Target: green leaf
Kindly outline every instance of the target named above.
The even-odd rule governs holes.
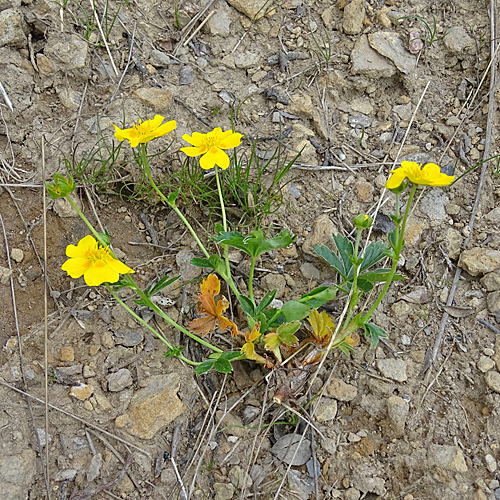
[[[282,325],[277,329],[277,333],[280,340],[283,343],[290,346],[294,345],[298,343],[298,339],[294,334],[299,328],[301,324],[300,321],[293,321],[295,322],[287,323]]]
[[[244,313],[253,318],[259,314],[256,311],[253,302],[247,297],[243,295],[239,295],[239,301]]]
[[[296,301],[287,301],[283,306],[281,310],[286,322],[291,322],[297,320],[301,320],[305,318],[308,314],[311,308],[308,304],[304,304],[300,302]]]
[[[180,189],[177,190],[171,193],[170,194],[167,199],[167,201],[171,206],[175,205],[175,202],[179,194],[180,190]]]
[[[349,355],[354,349],[355,348],[346,342],[342,342],[342,343],[338,345],[338,347],[344,354]]]
[[[210,359],[203,361],[201,364],[196,367],[195,372],[198,375],[200,375],[207,372],[212,368],[216,361],[217,360],[211,359]]]
[[[319,287],[306,294],[303,295],[299,301],[304,304],[307,304],[310,308],[315,309],[319,308],[327,302],[332,300],[336,297],[337,290],[330,287]]]
[[[240,351],[226,351],[220,355],[219,359],[225,359],[231,362],[237,360],[241,359],[245,359],[245,358],[244,354],[243,356]]]
[[[231,246],[239,249],[246,253],[252,257],[255,258],[266,252],[273,249],[284,248],[291,244],[296,238],[290,236],[288,229],[280,232],[278,236],[269,239],[265,239],[262,230],[258,229],[251,232],[251,234],[245,237],[240,233],[236,231],[232,232],[219,231],[214,240],[221,244]]]
[[[166,275],[162,278],[154,285],[145,289],[143,293],[149,298],[151,297],[166,287],[178,280],[181,276],[170,278]],[[147,305],[143,299],[137,299],[133,301],[139,305]]]
[[[351,242],[345,237],[339,234],[333,236],[339,255],[343,263],[345,276],[350,277],[353,273],[353,267],[350,259],[354,253],[354,248]]]
[[[262,299],[257,308],[254,315],[258,315],[262,312],[271,304],[275,297],[277,290],[272,290],[268,292],[267,292],[265,296]]]
[[[385,250],[387,249],[387,245],[382,242],[374,241],[368,245],[363,256],[363,261],[360,267],[360,273],[370,268],[385,257]]]
[[[346,275],[344,275],[345,270],[343,265],[339,258],[331,249],[324,245],[319,245],[315,244],[314,247],[315,252],[329,264],[336,269],[336,270],[344,279],[348,279]]]
[[[166,358],[177,357],[181,355],[183,350],[186,348],[184,347],[178,346],[174,346],[166,352],[165,351],[164,355]]]
[[[224,277],[226,273],[226,267],[224,261],[217,255],[211,255],[208,259],[198,258],[194,258],[190,260],[191,264],[197,267],[210,268],[217,272],[219,274]]]
[[[398,233],[396,228],[393,228],[388,234],[388,238],[391,248],[395,250],[396,252],[397,248],[397,243]]]
[[[214,366],[215,370],[221,373],[229,373],[232,371],[232,367],[231,362],[221,356],[218,360],[216,360],[213,366]]]
[[[379,338],[387,338],[386,332],[380,327],[376,325],[371,323],[366,323],[368,324],[363,325],[366,337],[371,337],[371,348],[373,348],[377,345]]]

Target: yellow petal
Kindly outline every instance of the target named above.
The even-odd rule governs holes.
[[[86,284],[90,286],[97,286],[105,282],[114,283],[119,280],[119,273],[115,271],[109,266],[108,266],[102,261],[96,261],[84,274],[84,279]]]
[[[184,147],[179,149],[188,156],[191,157],[195,157],[206,153],[207,150],[206,147]]]
[[[418,163],[411,161],[402,161],[401,164],[401,168],[407,172],[408,172],[414,169],[419,169],[420,171],[420,166]]]
[[[119,273],[120,274],[125,274],[134,273],[135,271],[127,266],[127,265],[120,261],[111,257],[108,257],[105,262],[114,271]]]
[[[213,168],[215,164],[221,168],[225,170],[229,167],[230,161],[229,157],[223,150],[218,148],[219,147],[212,146],[209,150],[200,160],[200,166],[205,169],[208,169],[201,164],[204,157],[210,157],[205,160],[210,166],[207,168]]]
[[[176,128],[176,122],[177,121],[173,120],[159,126],[155,131],[154,133],[155,137],[160,137],[165,135],[169,133]]]
[[[213,157],[214,156],[210,154],[210,152],[205,153],[200,159],[200,167],[203,169],[207,170],[211,169],[215,167],[215,161]]]
[[[407,176],[403,168],[399,168],[391,172],[391,176],[388,180],[385,187],[388,189],[394,189],[400,186]]]
[[[70,277],[75,279],[81,277],[85,273],[92,262],[85,258],[69,258],[61,267],[62,270],[67,272]]]
[[[93,236],[87,235],[78,242],[77,246],[73,245],[68,245],[66,249],[66,255],[69,257],[87,257],[87,252],[97,249],[97,242]]]
[[[160,115],[155,115],[154,118],[147,121],[143,123],[143,126],[152,129],[156,128],[160,126],[164,119],[164,117]]]
[[[223,149],[228,149],[233,148],[241,144],[241,139],[243,135],[238,133],[234,133],[230,130],[223,133],[221,139],[218,144],[219,147]]]
[[[198,146],[198,147],[203,145],[205,141],[206,134],[202,134],[197,132],[194,132],[190,137],[187,133],[182,136],[183,140],[187,142],[193,146]]]
[[[115,128],[115,135],[114,133],[115,138],[121,142],[126,139],[126,136],[124,135],[124,131],[120,129],[115,125],[113,125]]]

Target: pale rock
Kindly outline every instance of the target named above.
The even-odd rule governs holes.
[[[405,382],[407,379],[407,375],[406,371],[407,367],[406,362],[400,359],[388,358],[386,359],[381,359],[377,360],[377,369],[381,372],[383,376],[395,381],[400,382]]]
[[[488,371],[485,376],[485,381],[487,386],[492,390],[498,393],[500,393],[500,373],[496,371]]]
[[[345,6],[344,11],[344,16],[342,25],[344,33],[351,35],[359,34],[362,30],[366,13],[363,3],[363,0],[353,0]]]
[[[73,207],[66,198],[59,198],[54,200],[53,209],[58,216],[62,218],[68,218],[79,217],[79,215]],[[79,210],[82,210],[82,204],[79,198],[74,195],[72,192],[69,196],[70,196],[73,202],[77,206]]]
[[[305,279],[311,280],[320,281],[321,277],[321,273],[320,272],[313,264],[308,262],[304,262],[300,267],[300,270]]]
[[[80,383],[78,386],[73,386],[70,391],[70,395],[82,401],[84,401],[91,397],[94,391],[94,387],[92,385]]]
[[[490,473],[495,473],[497,469],[497,462],[491,454],[487,454],[485,457],[485,461],[488,469]]]
[[[498,272],[490,273],[486,274],[483,278],[481,278],[480,282],[484,288],[488,291],[499,291],[500,289],[500,272],[496,271]]]
[[[224,9],[220,7],[215,10],[215,15],[212,16],[207,23],[208,28],[212,35],[229,35],[231,32],[231,20],[227,11],[228,9],[226,4]]]
[[[430,466],[435,466],[443,468],[450,471],[464,473],[468,471],[468,469],[461,449],[457,446],[430,444],[428,451],[427,459]]]
[[[500,220],[500,207],[495,207],[494,209],[489,212],[483,217],[486,221],[497,225]]]
[[[61,349],[59,359],[64,362],[70,362],[74,361],[74,351],[73,347],[69,346],[66,346]]]
[[[490,292],[487,296],[487,302],[488,310],[493,314],[496,316],[500,316],[500,291],[493,291],[495,292]]]
[[[0,47],[7,46],[20,49],[27,45],[27,38],[25,33],[26,25],[23,14],[19,11],[15,9],[5,9],[0,12]]]
[[[460,256],[458,264],[461,267],[472,276],[476,276],[480,274],[493,272],[500,267],[500,251],[486,248],[475,247],[469,250],[465,250]]]
[[[86,65],[88,50],[88,43],[75,34],[71,35],[55,31],[50,34],[44,50],[45,55],[57,66],[59,70],[66,72],[77,69],[84,68]]]
[[[419,207],[421,212],[429,217],[432,221],[439,222],[445,221],[447,217],[445,206],[449,203],[449,199],[445,192],[441,189],[432,189],[426,193],[421,202]]]
[[[386,491],[385,484],[385,480],[381,478],[377,477],[370,477],[365,472],[364,474],[362,470],[358,470],[353,473],[355,474],[352,480],[353,486],[357,489],[364,493],[374,493],[380,497],[385,498]]]
[[[311,456],[311,441],[303,437],[299,434],[287,434],[278,439],[271,449],[271,452],[278,457],[278,459],[289,465],[296,466],[304,465],[308,461]]]
[[[133,94],[136,98],[155,112],[161,113],[170,109],[173,102],[172,92],[167,88],[162,89],[155,87],[143,87],[135,90]]]
[[[463,237],[460,231],[454,228],[447,228],[444,239],[444,245],[448,252],[448,257],[454,260],[459,258],[463,241]]]
[[[370,46],[367,35],[363,34],[356,42],[353,50],[351,54],[352,68],[351,70],[353,75],[360,74],[372,79],[389,78],[393,76],[396,72],[396,67],[391,61],[384,57],[383,57]]]
[[[100,453],[96,453],[92,458],[88,468],[87,471],[86,476],[87,482],[91,482],[99,476],[100,470],[102,466],[102,454]]]
[[[240,489],[247,488],[245,489],[251,488],[252,484],[252,478],[248,474],[245,476],[245,470],[238,466],[234,466],[236,467],[231,468],[228,474],[228,476],[231,482],[236,488]],[[246,481],[242,478],[246,477]]]
[[[398,396],[393,395],[387,399],[387,412],[390,423],[396,437],[402,437],[405,432],[405,428],[406,420],[408,416],[409,412],[409,404],[404,400]]]
[[[332,249],[336,248],[335,247],[333,235],[337,231],[336,227],[327,214],[323,214],[314,221],[312,230],[306,238],[302,246],[302,251],[306,254],[319,258],[314,249],[314,245],[325,245]]]
[[[162,68],[167,67],[170,65],[170,58],[165,52],[158,50],[154,49],[156,50],[152,50],[150,56],[150,60],[152,65],[158,68]]]
[[[226,2],[240,12],[244,14],[251,19],[255,20],[266,15],[267,12],[271,12],[272,0],[229,0]]]
[[[479,359],[477,363],[477,367],[481,372],[485,373],[495,367],[495,362],[490,357],[482,355]]]
[[[5,449],[0,456],[0,477],[1,495],[4,500],[25,500],[30,494],[32,484],[33,485],[37,471],[37,457],[35,452],[30,449],[23,449],[20,453],[14,454],[9,454]]]
[[[416,65],[416,57],[407,51],[401,38],[396,33],[390,32],[379,32],[368,35],[368,39],[371,47],[383,56],[391,60],[402,73],[407,74],[413,71]]]
[[[245,69],[252,68],[258,66],[259,61],[260,57],[260,54],[251,52],[242,52],[238,51],[234,56],[234,63],[237,68]]]
[[[213,487],[215,494],[214,500],[231,500],[233,497],[235,491],[235,487],[231,484],[227,483],[214,483]]]
[[[128,433],[141,439],[152,439],[160,429],[164,428],[185,411],[186,407],[178,397],[177,395],[180,385],[180,377],[176,372],[164,375],[156,375],[146,379],[147,386],[136,393],[131,400],[127,414],[122,415],[115,420],[115,425],[125,429]]]
[[[463,52],[473,47],[474,45],[474,40],[469,36],[467,32],[463,26],[456,26],[448,30],[448,34],[444,37],[443,41],[448,50],[458,56],[463,56]]]
[[[334,419],[337,413],[337,400],[332,398],[323,397],[317,405],[315,410],[314,415],[317,421],[321,423],[330,421]]]
[[[191,250],[185,249],[181,249],[176,255],[176,263],[179,268],[179,272],[182,278],[182,280],[186,282],[191,281],[199,277],[202,272],[202,268],[195,266],[191,263],[191,259],[195,258],[195,254]]]
[[[397,105],[393,107],[393,111],[400,119],[408,122],[410,120],[413,113],[413,106],[411,102],[407,102],[409,103]]]
[[[1,266],[0,267],[0,285],[4,285],[8,284],[10,280],[13,273],[11,269]]]
[[[23,250],[17,248],[13,248],[11,251],[11,257],[15,262],[20,263],[21,263],[24,257],[24,254]]]
[[[285,292],[286,286],[286,279],[282,274],[270,273],[262,277],[260,281],[261,285],[265,291],[277,290],[275,298],[279,298],[283,297]]]
[[[221,410],[216,412],[216,421],[219,425],[222,420],[222,427],[227,435],[231,436],[235,436],[239,438],[243,438],[247,436],[248,432],[244,425],[242,419],[238,415],[233,412],[227,413]]]
[[[69,88],[64,88],[62,89],[58,89],[58,95],[62,105],[66,108],[70,110],[77,111],[81,104],[81,95],[80,93]]]
[[[401,300],[391,305],[391,311],[395,318],[399,319],[404,320],[414,312],[412,306],[405,301]]]
[[[495,351],[492,358],[496,365],[498,371],[500,371],[500,336],[496,336],[495,345]]]
[[[126,388],[131,386],[133,383],[131,372],[127,368],[123,368],[115,372],[110,374],[106,377],[108,384],[108,390],[111,392],[119,392]]]
[[[356,191],[357,201],[361,203],[367,203],[373,201],[373,184],[365,180],[359,179],[354,186]]]
[[[336,378],[332,378],[331,382],[327,388],[327,392],[334,398],[339,401],[348,402],[353,400],[357,396],[358,390],[354,385],[348,384],[341,380]]]
[[[361,495],[360,491],[358,489],[351,487],[345,491],[344,496],[345,500],[359,500],[359,499]]]

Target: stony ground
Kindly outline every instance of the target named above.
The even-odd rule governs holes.
[[[449,189],[426,189],[410,219],[401,270],[408,278],[394,285],[374,318],[390,336],[373,351],[364,341],[350,357],[332,352],[310,388],[323,394],[302,442],[305,420],[296,418],[307,403],[300,393],[283,407],[271,403],[273,386],[253,364],[240,362],[231,376],[195,376],[192,369],[164,356],[164,346],[136,323],[100,288],[90,290],[80,281],[70,281],[61,270],[65,247],[87,234],[87,228],[65,203],[47,203],[47,272],[52,292],[48,305],[48,345],[50,423],[48,440],[44,430],[43,230],[42,180],[92,155],[100,137],[112,145],[112,123],[122,124],[159,114],[178,121],[170,152],[184,145],[181,134],[231,127],[231,109],[236,130],[258,140],[256,152],[264,158],[281,144],[291,155],[303,151],[282,185],[284,205],[261,222],[271,233],[287,228],[298,238],[293,246],[263,258],[256,277],[258,295],[276,287],[279,298],[295,299],[334,275],[312,252],[315,243],[332,245],[331,233],[350,234],[352,217],[361,212],[373,213],[382,196],[373,238],[384,239],[395,200],[382,191],[395,160],[436,161],[450,174],[461,175],[484,158],[498,154],[497,91],[489,92],[491,49],[490,7],[487,2],[407,0],[289,1],[233,0],[168,2],[96,2],[95,9],[109,46],[105,49],[89,3],[0,0],[0,81],[7,97],[0,96],[1,223],[0,326],[0,480],[1,498],[12,500],[47,498],[42,462],[48,456],[50,498],[186,498],[241,498],[402,499],[406,500],[499,499],[500,337],[499,167],[496,160],[474,170]],[[158,299],[170,316],[183,322],[191,318],[201,271],[188,264],[197,249],[174,215],[139,192],[140,174],[124,161],[103,184],[82,183],[77,195],[83,211],[94,222],[99,218],[143,286],[170,270],[187,288],[170,288]],[[169,173],[178,156],[169,153],[160,157],[153,173],[159,179]],[[209,226],[207,211],[190,203],[180,206],[189,218]],[[158,325],[173,342],[187,343],[156,317]],[[218,334],[211,340],[225,348],[238,348],[231,339]],[[245,260],[234,254],[237,276],[244,276]],[[190,344],[186,352],[196,360],[208,355]],[[334,317],[344,306],[340,303],[328,307]],[[480,204],[471,223],[478,189]],[[130,182],[140,194],[131,200]],[[25,399],[16,389],[40,399]],[[167,139],[150,149],[167,147]],[[298,450],[293,462],[288,449]]]

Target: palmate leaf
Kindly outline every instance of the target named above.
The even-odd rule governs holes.
[[[275,249],[286,247],[295,241],[296,237],[291,237],[288,230],[284,230],[279,233],[279,235],[273,238],[265,239],[262,230],[258,229],[251,232],[251,234],[245,237],[240,233],[236,231],[232,232],[219,231],[214,240],[221,244],[231,246],[239,249],[246,253],[252,257],[255,258],[266,252]]]
[[[371,337],[371,348],[375,348],[380,338],[387,338],[386,332],[380,327],[371,323],[367,323],[363,325],[366,337]]]
[[[369,244],[365,251],[363,255],[363,261],[360,267],[360,273],[370,268],[385,257],[385,252],[388,246],[382,242],[374,241]]]
[[[390,272],[390,269],[379,269],[371,271],[361,274],[358,278],[358,286],[364,293],[371,291],[376,283],[386,282],[388,276]],[[392,281],[396,281],[406,279],[405,275],[394,274]]]
[[[224,276],[226,271],[226,267],[224,261],[217,255],[211,255],[208,259],[198,258],[194,258],[190,260],[191,264],[197,267],[208,268],[212,269],[218,273],[219,275]]]

